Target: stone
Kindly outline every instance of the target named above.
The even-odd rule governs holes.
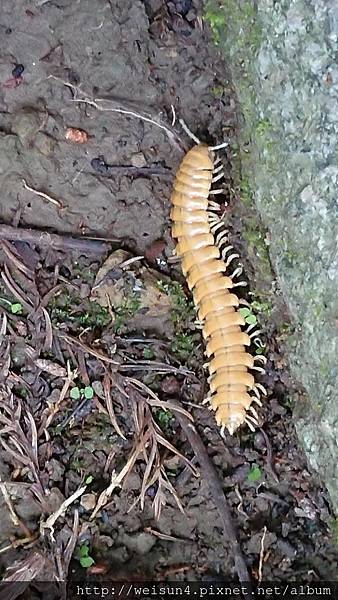
[[[270,0],[257,0],[255,9],[251,0],[228,0],[220,10],[218,41],[230,60],[234,83],[244,116],[244,127],[241,134],[243,146],[250,138],[252,142],[249,160],[243,152],[243,173],[250,186],[257,211],[268,231],[270,259],[297,332],[288,339],[287,355],[291,373],[307,392],[307,402],[298,402],[295,412],[295,426],[310,463],[320,474],[330,493],[334,508],[338,513],[338,389],[337,382],[338,370],[337,299],[338,277],[338,221],[337,190],[338,176],[337,155],[338,133],[338,76],[336,62],[338,47],[338,11],[335,3],[322,0],[285,0],[281,3]]]
[[[81,498],[80,503],[83,508],[87,511],[91,511],[95,508],[97,499],[95,494],[89,493],[88,494],[84,494]]]

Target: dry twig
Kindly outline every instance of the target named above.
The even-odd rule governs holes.
[[[65,251],[70,250],[85,254],[104,254],[109,251],[110,247],[109,243],[104,242],[89,238],[78,238],[46,232],[45,231],[20,228],[16,228],[9,225],[0,224],[0,240],[6,240],[24,242],[44,247],[51,247],[57,250],[61,250]],[[120,240],[110,240],[117,242]]]
[[[175,402],[176,408],[174,409],[177,418],[194,452],[200,467],[201,475],[207,483],[212,497],[219,513],[223,527],[224,534],[228,542],[230,543],[236,569],[240,582],[250,583],[250,576],[241,549],[233,523],[232,517],[216,470],[208,454],[203,442],[194,425],[183,413],[179,404]]]

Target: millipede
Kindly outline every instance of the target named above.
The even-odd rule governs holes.
[[[239,310],[239,304],[247,304],[246,300],[240,300],[234,289],[247,283],[243,281],[236,281],[242,273],[242,266],[237,267],[230,275],[228,270],[233,260],[238,257],[232,246],[228,244],[228,231],[219,215],[220,207],[211,197],[224,191],[212,188],[224,175],[223,165],[215,152],[226,144],[211,147],[201,143],[192,135],[196,143],[185,155],[176,174],[171,200],[172,204],[170,215],[172,223],[172,237],[177,240],[176,254],[181,260],[181,268],[193,297],[206,346],[206,355],[210,361],[205,365],[209,371],[209,393],[205,400],[215,412],[215,418],[223,436],[226,428],[231,435],[245,422],[252,431],[258,424],[258,415],[253,405],[255,403],[261,406],[260,394],[266,395],[266,389],[257,382],[250,371],[255,370],[264,373],[262,366],[257,366],[257,362],[266,363],[266,358],[261,355],[253,355],[245,349],[251,345],[252,337],[260,332],[252,333],[253,325],[249,325],[245,331],[246,322]]]

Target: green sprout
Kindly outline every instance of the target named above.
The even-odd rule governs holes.
[[[262,476],[262,472],[258,465],[253,465],[250,470],[248,474],[247,478],[249,482],[254,482],[258,481],[261,477]]]
[[[76,555],[77,560],[79,560],[81,567],[86,568],[86,569],[90,567],[95,563],[94,559],[90,556],[89,552],[89,548],[88,544],[85,543],[79,547],[77,552]]]
[[[70,390],[70,398],[74,400],[79,400],[80,398],[91,399],[94,397],[94,391],[92,387],[91,386],[87,386],[83,388],[79,388],[77,385]]]

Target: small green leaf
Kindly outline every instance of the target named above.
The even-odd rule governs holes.
[[[91,483],[92,483],[93,479],[94,479],[92,475],[89,475],[85,480],[85,484],[88,485]]]
[[[93,558],[89,556],[85,556],[80,558],[80,565],[84,568],[88,568],[94,564],[95,562]]]
[[[79,399],[81,394],[79,388],[76,386],[70,390],[70,396],[73,400],[77,400]]]
[[[89,546],[87,544],[83,544],[79,549],[79,556],[82,557],[87,557],[89,554]]]
[[[92,387],[90,386],[86,386],[83,391],[85,399],[92,399],[94,395],[94,391]]]
[[[246,323],[250,325],[255,325],[257,323],[257,319],[255,315],[251,314],[245,318]]]
[[[245,307],[239,309],[239,313],[244,317],[242,318],[245,318],[250,315],[251,315],[251,310],[249,308]]]
[[[261,470],[257,465],[253,465],[250,470],[247,477],[248,481],[253,482],[257,481],[261,478],[262,474]]]
[[[13,315],[14,314],[21,314],[22,312],[22,305],[19,303],[12,303],[10,309]]]

